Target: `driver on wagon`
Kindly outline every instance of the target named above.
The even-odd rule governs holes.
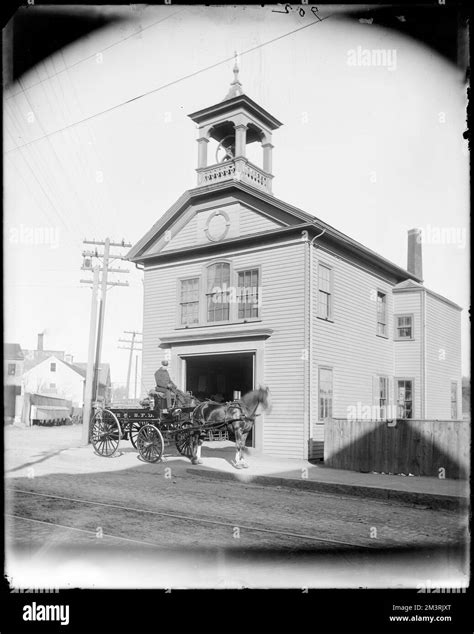
[[[180,390],[171,379],[167,368],[168,364],[168,360],[163,360],[159,369],[155,373],[156,390],[163,392],[166,394],[167,409],[171,409],[171,393],[175,394],[177,398],[177,404],[184,404],[186,400],[186,394]]]

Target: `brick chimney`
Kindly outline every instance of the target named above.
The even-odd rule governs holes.
[[[39,351],[43,351],[43,346],[44,334],[39,332],[37,338],[38,336],[37,350]]]
[[[408,239],[407,262],[407,270],[421,280],[423,279],[422,260],[422,230],[418,228],[408,230]]]

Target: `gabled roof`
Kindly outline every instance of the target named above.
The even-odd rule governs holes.
[[[189,205],[200,201],[206,198],[218,197],[230,192],[244,202],[249,202],[256,208],[261,207],[268,216],[273,213],[279,217],[280,222],[285,222],[287,227],[283,229],[279,228],[265,232],[265,239],[276,237],[284,231],[292,229],[305,230],[312,232],[319,232],[324,229],[324,235],[319,242],[340,245],[347,251],[384,271],[388,272],[400,281],[410,279],[421,282],[415,275],[395,264],[314,216],[277,198],[270,194],[239,181],[230,180],[185,191],[182,195],[132,248],[125,257],[134,262],[144,262],[172,256],[173,252],[169,250],[164,254],[143,255],[159,235],[166,231]],[[252,235],[233,239],[235,244],[252,240]],[[213,244],[214,248],[225,244],[231,240]],[[192,249],[187,248],[186,252],[191,253]]]
[[[414,281],[414,280],[409,279],[395,285],[393,290],[405,290],[413,288],[414,289],[420,289],[424,288],[422,284]]]
[[[56,362],[64,363],[66,366],[70,364],[65,363],[62,359],[52,354],[39,359],[29,360],[25,360],[25,374],[31,370],[42,364],[45,364],[53,360]]]
[[[23,360],[24,356],[20,344],[16,343],[4,343],[4,356],[5,360]]]
[[[99,383],[105,387],[108,385],[108,381],[110,381],[110,363],[104,363],[99,365]],[[87,362],[80,362],[73,364],[67,364],[80,374],[85,378],[87,373]]]
[[[432,297],[441,301],[462,312],[462,307],[445,297],[429,289],[422,284],[416,282],[412,280],[406,280],[402,282],[397,284],[393,288],[393,292],[397,293],[423,291]]]
[[[234,97],[227,99],[218,103],[195,112],[188,115],[195,123],[201,124],[211,120],[217,116],[221,116],[226,114],[240,106],[249,112],[253,117],[266,125],[269,129],[274,130],[284,125],[267,111],[245,94],[241,94]]]
[[[52,358],[56,362],[62,363],[83,378],[86,378],[87,370],[87,363],[69,363],[53,355],[40,360],[34,365],[29,367],[27,372],[41,364],[51,362]],[[107,381],[110,380],[110,364],[105,363],[99,365],[99,384],[105,387],[108,385]]]

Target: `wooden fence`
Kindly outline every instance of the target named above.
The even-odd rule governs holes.
[[[390,422],[340,419],[331,419],[325,424],[324,463],[330,467],[365,472],[380,472],[396,474],[407,474],[463,479],[469,478],[470,438],[470,422],[466,421],[399,420]]]

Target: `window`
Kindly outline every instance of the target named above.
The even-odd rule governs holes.
[[[318,271],[318,317],[328,320],[332,320],[332,303],[331,280],[331,269],[325,265],[319,264]]]
[[[327,368],[319,368],[319,420],[324,420],[332,417],[333,391],[332,382],[333,384],[332,370]]]
[[[398,340],[409,340],[413,339],[413,315],[395,315],[395,338]]]
[[[230,263],[219,262],[208,267],[207,272],[207,322],[229,321],[230,312],[229,295],[230,273]]]
[[[8,366],[8,375],[11,376],[15,376],[16,374],[16,364],[14,363],[9,363]]]
[[[50,382],[49,387],[51,390],[55,390],[56,389],[56,385],[55,383],[51,383]]]
[[[409,419],[413,418],[413,399],[412,380],[406,380],[397,380],[397,417],[401,419]]]
[[[455,381],[451,382],[451,419],[453,420],[457,420],[458,418],[458,407],[457,398],[458,388],[457,383],[458,382]]]
[[[189,279],[181,280],[180,298],[181,314],[181,324],[184,325],[197,324],[199,321],[199,278],[191,278]]]
[[[386,294],[378,290],[377,295],[377,335],[386,337],[387,335],[386,298]]]
[[[258,302],[259,298],[259,273],[258,269],[252,269],[250,270],[242,271],[238,272],[237,282],[238,288],[238,319],[253,318],[257,318],[259,314]]]
[[[50,364],[50,371],[52,372],[56,372],[56,364],[57,363],[53,362],[51,363]]]
[[[376,403],[379,408],[380,416],[381,419],[387,419],[387,407],[389,402],[388,398],[389,390],[388,377],[378,377],[378,386],[377,403]]]

